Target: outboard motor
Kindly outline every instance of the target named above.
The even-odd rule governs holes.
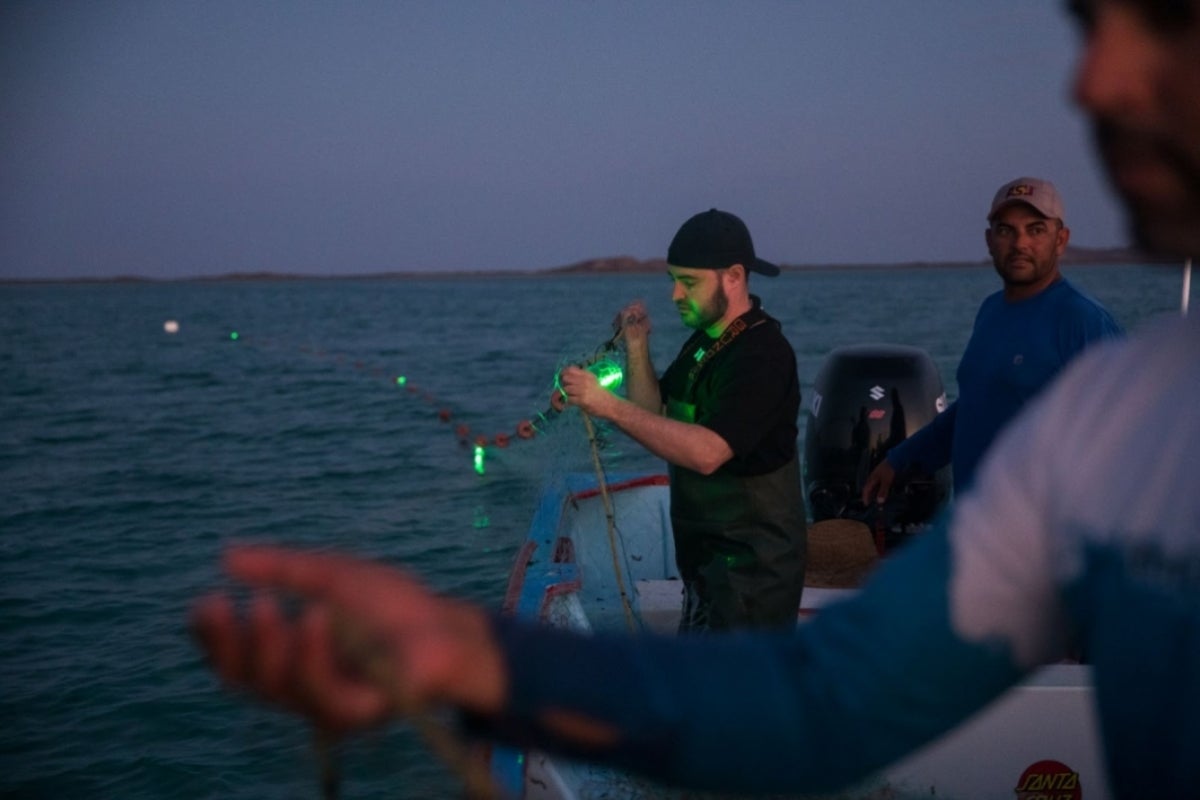
[[[946,397],[938,369],[926,351],[910,346],[873,344],[842,347],[829,352],[819,371],[810,407],[806,411],[807,420],[803,470],[804,492],[814,522],[844,517],[867,523],[875,532],[877,547],[882,550],[903,541],[915,526],[928,521],[949,495],[949,467],[932,474],[898,474],[883,508],[861,503],[862,488],[868,475],[893,447],[924,426],[946,407]]]

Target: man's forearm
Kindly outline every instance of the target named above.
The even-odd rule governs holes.
[[[662,406],[660,385],[647,348],[630,348],[627,353],[626,374],[626,394],[630,401],[642,409],[657,414],[661,412]]]
[[[673,464],[709,475],[731,458],[733,453],[727,442],[720,436],[704,426],[670,419],[660,413],[648,411],[634,402],[615,397],[604,416],[624,432],[654,454]]]
[[[935,471],[950,463],[957,411],[957,400],[945,410],[903,442],[892,449],[887,458],[894,468],[901,470],[917,464],[929,471]]]

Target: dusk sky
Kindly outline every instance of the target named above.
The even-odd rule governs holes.
[[[762,257],[786,264],[879,263],[984,259],[985,212],[994,189],[1012,177],[1032,173],[1058,183],[1076,246],[1107,247],[1126,243],[1120,211],[1096,164],[1083,115],[1068,100],[1078,37],[1060,2],[1021,0],[1001,4],[947,0],[796,0],[789,2],[330,2],[80,0],[76,2],[5,2],[0,8],[0,278],[183,277],[257,270],[311,274],[551,268],[598,256],[661,257],[680,222],[714,205],[746,220]]]

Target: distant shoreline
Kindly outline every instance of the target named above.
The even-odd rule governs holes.
[[[0,277],[0,284],[178,283],[247,282],[326,280],[436,280],[441,279],[551,277],[570,275],[584,275],[655,274],[665,272],[667,265],[664,259],[637,259],[629,255],[581,261],[561,267],[520,270],[387,271],[341,275],[276,272],[269,271],[231,272],[207,276],[166,277],[162,278],[131,275],[104,277],[12,278]],[[1068,266],[1100,266],[1116,264],[1149,264],[1182,262],[1181,258],[1150,255],[1130,248],[1069,248],[1059,263]],[[986,267],[991,263],[986,258],[973,261],[819,264],[779,264],[783,272],[890,270],[895,269],[954,269]]]

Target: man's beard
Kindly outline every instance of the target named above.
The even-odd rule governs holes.
[[[1094,125],[1093,134],[1113,186],[1121,197],[1128,217],[1130,232],[1137,246],[1151,253],[1186,256],[1200,256],[1200,165],[1184,151],[1155,135],[1130,129],[1119,124],[1101,120]],[[1145,196],[1120,185],[1122,164],[1143,162],[1154,164],[1170,172],[1182,191],[1182,198]]]
[[[706,330],[725,316],[729,306],[728,298],[722,285],[718,282],[712,297],[705,305],[697,309],[697,317],[692,329],[699,330]]]

